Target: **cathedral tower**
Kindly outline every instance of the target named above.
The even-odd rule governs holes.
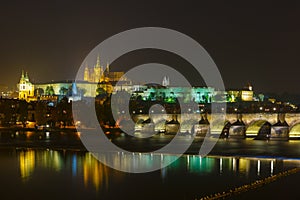
[[[97,61],[97,62],[95,66],[94,67],[94,82],[100,82],[100,81],[102,74],[102,68],[101,68],[99,55],[98,54]]]
[[[166,87],[170,85],[170,81],[168,76],[165,76],[163,77],[162,86],[164,86]]]
[[[86,66],[84,72],[84,81],[90,81],[90,77],[88,65],[86,63]]]
[[[107,63],[107,65],[104,71],[101,79],[103,79],[100,81],[109,82],[110,81],[109,74],[109,63]]]

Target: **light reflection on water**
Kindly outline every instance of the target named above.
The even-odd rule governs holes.
[[[18,132],[18,134],[0,134],[0,142],[4,145],[0,152],[0,176],[2,180],[0,190],[1,197],[6,194],[12,199],[35,195],[33,199],[37,199],[41,196],[45,199],[121,199],[191,199],[226,190],[296,167],[300,167],[300,161],[296,159],[282,159],[285,157],[296,158],[300,156],[300,140],[291,140],[287,142],[280,141],[234,140],[219,140],[211,155],[227,155],[229,156],[216,156],[202,157],[198,155],[185,155],[176,160],[177,156],[165,154],[143,153],[124,153],[120,152],[97,155],[104,159],[111,159],[112,163],[122,169],[129,169],[150,168],[154,163],[174,161],[170,166],[153,172],[141,174],[130,174],[117,171],[98,162],[91,153],[83,151],[61,150],[50,150],[54,148],[61,149],[65,145],[78,150],[80,140],[78,135],[67,133],[48,133]],[[165,142],[164,138],[154,138],[147,141],[120,138],[117,142],[144,148],[149,142],[158,147]],[[16,148],[3,147],[7,144],[14,144],[19,147],[25,148]],[[43,149],[33,148],[26,148],[32,144]],[[274,155],[283,157],[269,157],[265,155]],[[195,147],[202,143],[195,143]],[[184,137],[181,142],[186,142]],[[50,140],[52,145],[47,145]],[[239,155],[234,157],[229,155]],[[254,157],[244,157],[248,155]]]
[[[83,173],[84,185],[87,187],[91,182],[97,191],[100,187],[105,187],[107,190],[108,184],[108,179],[109,175],[108,171],[108,167],[107,167],[99,162],[89,153],[85,154],[83,161],[82,159],[83,165]],[[77,163],[73,163],[76,165],[72,165],[77,167]]]
[[[82,176],[84,184],[87,188],[91,183],[97,190],[101,186],[108,187],[108,167],[107,167],[99,162],[89,153],[81,153],[79,154],[62,151],[46,150],[34,150],[30,149],[26,150],[17,151],[18,160],[19,162],[20,176],[23,181],[28,181],[32,176],[36,168],[49,169],[53,171],[60,172],[64,169],[69,168],[71,169],[72,175],[73,177]]]
[[[108,189],[110,176],[112,174],[117,175],[118,179],[122,179],[123,176],[128,176],[129,174],[117,172],[102,164],[93,157],[91,153],[83,152],[62,151],[48,150],[35,150],[30,149],[26,150],[17,150],[17,157],[19,164],[20,177],[24,182],[34,177],[35,170],[42,169],[48,169],[54,172],[61,172],[66,170],[70,171],[72,176],[82,178],[85,187],[87,188],[92,185],[97,191],[101,188],[104,189]],[[168,177],[168,175],[173,176],[174,172],[194,174],[209,176],[220,176],[226,174],[229,176],[234,176],[237,174],[245,179],[247,179],[250,175],[253,178],[259,178],[261,174],[268,176],[282,171],[289,168],[300,166],[300,160],[280,160],[261,158],[247,158],[225,157],[203,157],[196,155],[184,155],[169,166],[160,170],[161,178],[164,179]],[[115,153],[112,158],[119,165],[132,168],[140,165],[140,163],[146,163],[151,166],[152,161],[157,159],[167,160],[177,156],[158,154],[160,155],[155,155],[148,153],[139,154],[137,153],[133,154]],[[131,163],[128,162],[130,159]]]
[[[23,151],[19,153],[19,158],[20,174],[22,179],[25,180],[29,177],[30,177],[34,170],[35,166],[35,152],[33,151]]]

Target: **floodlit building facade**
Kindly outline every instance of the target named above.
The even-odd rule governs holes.
[[[24,76],[24,71],[22,71],[21,77],[18,85],[19,95],[19,99],[25,100],[27,101],[34,100],[34,85],[29,81],[29,77],[27,71],[25,75]]]
[[[30,82],[27,72],[25,75],[23,71],[18,85],[19,93],[19,99],[23,99],[27,101],[39,99],[53,99],[53,96],[61,97],[66,96],[73,101],[77,101],[82,99],[82,97],[95,97],[104,91],[108,94],[116,93],[121,91],[129,93],[133,99],[140,99],[146,101],[163,101],[167,103],[175,103],[179,100],[186,103],[190,102],[201,103],[224,102],[252,101],[256,100],[251,85],[243,89],[223,91],[216,90],[211,87],[189,87],[171,86],[169,76],[163,76],[161,84],[140,84],[134,83],[125,76],[124,72],[111,72],[109,64],[104,68],[100,63],[100,57],[98,56],[95,65],[92,67],[86,66],[84,70],[82,80],[59,81],[33,84]]]

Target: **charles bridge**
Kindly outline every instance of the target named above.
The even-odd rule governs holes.
[[[236,114],[238,113],[220,114],[186,114],[182,115],[166,114],[151,114],[150,117],[146,114],[141,114],[133,115],[132,117],[136,124],[136,130],[146,130],[152,127],[155,131],[177,132],[175,127],[182,133],[198,133],[198,135],[209,133],[212,135],[220,135],[226,137],[249,137],[258,138],[262,135],[262,138],[279,139],[292,139],[300,138],[300,113],[250,113]]]

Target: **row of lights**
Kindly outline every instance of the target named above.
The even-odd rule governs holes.
[[[264,108],[263,107],[259,107],[259,110],[263,111]],[[274,106],[272,110],[275,111],[278,109],[275,107]],[[237,111],[239,109],[235,108],[234,107],[234,111]],[[270,111],[270,109],[266,108],[265,111]],[[221,109],[224,110],[224,108]]]
[[[139,111],[132,111],[133,114],[140,113],[144,112],[140,109]],[[125,114],[125,112],[123,109],[120,113],[119,111],[118,114]],[[275,107],[273,107],[272,110],[275,111],[278,109]],[[190,108],[188,108],[188,112],[190,112],[193,110]],[[238,108],[234,108],[234,111],[237,112],[238,110]],[[260,107],[259,110],[263,111],[263,107]],[[200,109],[200,112],[204,112],[204,109]],[[223,111],[226,109],[222,107],[221,110]],[[268,107],[267,109],[266,107],[265,111],[269,111]],[[161,112],[165,112],[164,108],[163,110],[162,108]],[[152,113],[154,113],[154,110],[149,111]],[[196,113],[199,113],[199,110],[196,110]]]

